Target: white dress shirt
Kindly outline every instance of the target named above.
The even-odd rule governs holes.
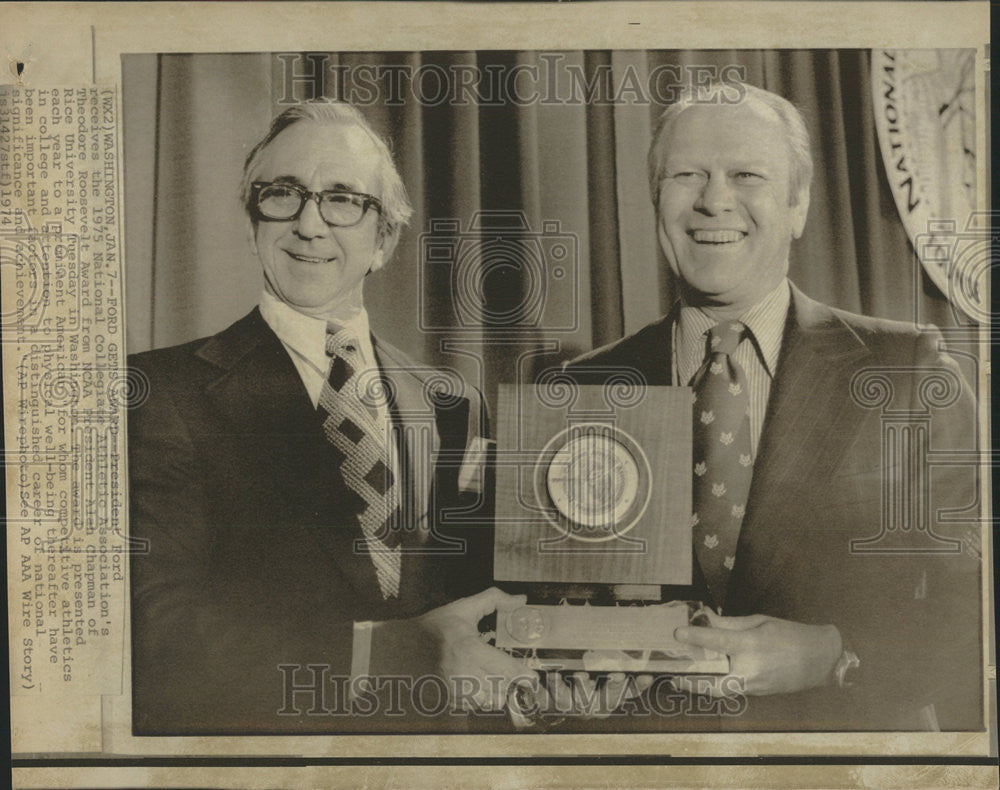
[[[299,312],[265,291],[262,295],[260,303],[261,315],[281,341],[296,367],[314,406],[318,406],[321,390],[330,370],[331,360],[326,351],[327,319],[315,318]],[[378,364],[371,341],[368,315],[363,307],[358,313],[341,317],[331,317],[329,321],[351,331],[356,337],[364,371],[378,371]],[[388,409],[383,396],[376,404],[380,417],[386,418]]]

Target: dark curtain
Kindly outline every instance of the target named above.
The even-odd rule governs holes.
[[[377,95],[391,98],[400,69],[424,73],[423,90],[434,94],[434,74],[518,75],[525,94],[531,89],[530,68],[573,74],[593,93],[590,101],[460,102],[417,100],[365,102],[362,111],[389,138],[416,211],[391,264],[366,283],[366,301],[376,333],[429,364],[453,367],[483,387],[493,407],[498,382],[528,381],[541,367],[620,337],[665,313],[674,292],[657,241],[645,170],[646,151],[667,90],[648,91],[651,75],[678,75],[685,80],[707,68],[744,68],[747,81],[784,95],[804,110],[812,135],[816,166],[806,233],[793,247],[790,276],[807,294],[838,307],[881,317],[951,326],[956,321],[946,299],[922,272],[896,213],[878,150],[870,96],[870,56],[867,50],[665,51],[350,53],[125,56],[124,71],[129,351],[169,345],[218,331],[255,305],[263,281],[246,244],[249,229],[236,198],[242,159],[286,101],[357,95],[366,86],[352,81],[358,66],[383,67]],[[634,100],[644,86],[654,101]],[[624,101],[604,101],[621,90]]]

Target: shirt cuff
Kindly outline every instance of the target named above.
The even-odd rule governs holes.
[[[360,678],[369,676],[371,653],[373,622],[369,621],[354,622],[353,631],[352,656],[350,676],[348,686],[348,699],[353,700],[356,695]]]

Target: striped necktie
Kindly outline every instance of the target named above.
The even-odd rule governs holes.
[[[693,446],[694,450],[693,531],[694,549],[714,603],[720,611],[724,603],[730,574],[734,565],[738,539],[748,497],[753,469],[750,443],[749,396],[745,372],[732,356],[747,332],[746,327],[740,322],[722,322],[708,331],[709,346],[705,362],[695,375],[692,384],[695,396]]]
[[[374,564],[379,585],[384,599],[399,597],[401,554],[396,520],[399,499],[397,485],[390,466],[387,438],[387,427],[380,418],[370,393],[381,387],[375,378],[366,383],[356,334],[330,323],[327,334],[326,350],[331,359],[330,372],[320,392],[319,408],[325,412],[323,427],[327,439],[343,456],[339,470],[346,485],[364,501],[365,507],[358,517],[368,551]]]

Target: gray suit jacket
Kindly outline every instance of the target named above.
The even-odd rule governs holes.
[[[299,685],[310,682],[309,665],[321,666],[328,677],[326,707],[336,710],[335,686],[351,669],[353,622],[410,617],[489,585],[491,534],[480,521],[455,522],[455,510],[473,514],[489,507],[481,495],[458,481],[465,449],[486,430],[482,396],[463,381],[417,363],[382,341],[372,338],[380,368],[389,384],[390,408],[395,424],[404,428],[400,457],[402,493],[409,501],[403,542],[404,550],[399,600],[383,601],[370,557],[356,546],[362,535],[356,516],[365,504],[340,478],[336,454],[322,432],[322,421],[284,347],[256,310],[216,336],[134,356],[129,365],[149,380],[149,397],[128,414],[130,517],[132,535],[147,547],[131,559],[134,727],[137,734],[198,734],[436,729],[454,726],[454,721],[307,714],[311,699],[300,693],[287,713],[285,666],[303,667],[292,679]],[[413,655],[413,672],[431,671],[433,657]]]
[[[607,729],[924,729],[932,709],[942,730],[982,728],[979,525],[975,523],[978,498],[975,463],[910,467],[905,454],[888,451],[893,436],[928,441],[931,452],[975,449],[975,402],[953,359],[942,352],[940,335],[905,324],[857,316],[817,303],[793,287],[791,306],[753,474],[752,486],[724,610],[727,615],[763,614],[805,623],[834,624],[862,662],[861,682],[850,690],[823,688],[795,694],[747,698],[742,709],[719,715],[630,716],[628,722],[612,716]],[[633,335],[572,361],[566,370],[582,383],[598,383],[614,365],[638,370],[652,386],[671,384],[671,315]],[[934,538],[912,518],[890,517],[889,493],[904,490],[884,484],[894,478],[927,494],[905,500],[919,502]],[[693,587],[664,589],[665,598],[707,599],[696,561]]]

